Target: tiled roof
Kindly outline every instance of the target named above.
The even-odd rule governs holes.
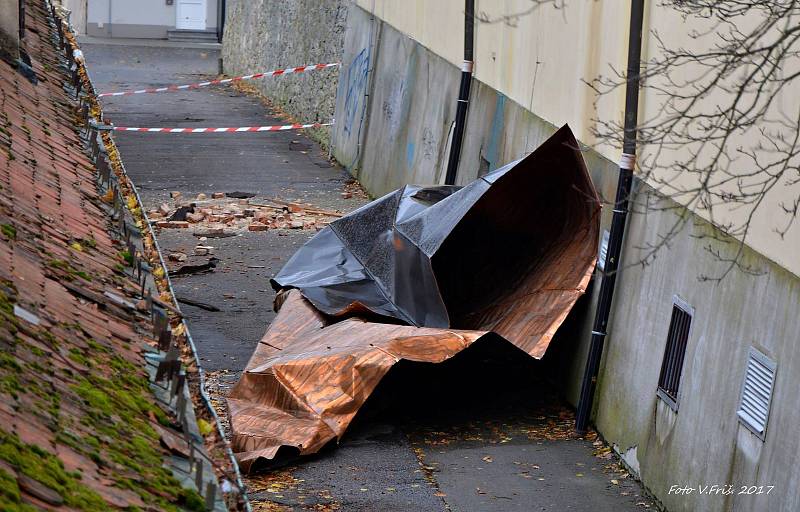
[[[64,87],[71,77],[54,43],[54,32],[43,0],[27,0],[26,32],[21,45],[30,57],[39,83],[33,84],[8,63],[0,61],[0,510],[28,510],[26,503],[47,509],[104,510],[129,507],[162,509],[203,507],[203,502],[194,491],[185,491],[162,462],[170,453],[158,442],[173,421],[155,402],[143,364],[144,345],[154,343],[150,313],[135,308],[139,286],[126,266],[124,244],[115,236],[109,209],[98,192],[95,167],[84,151],[77,124],[77,104]]]

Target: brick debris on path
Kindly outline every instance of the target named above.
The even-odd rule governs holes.
[[[653,505],[597,438],[576,439],[571,433],[572,414],[540,380],[506,381],[507,368],[489,371],[482,361],[465,361],[462,367],[421,377],[411,388],[389,382],[337,446],[288,466],[247,478],[255,510],[442,511],[577,510],[610,511],[643,510]],[[182,306],[204,365],[209,371],[211,399],[223,411],[225,394],[235,382],[271,319],[274,294],[268,281],[301,245],[332,219],[365,203],[367,199],[342,169],[329,163],[324,152],[302,133],[207,134],[203,135],[119,133],[114,135],[130,174],[137,183],[146,206],[161,225],[159,241],[170,256],[173,273],[190,268],[173,282],[178,296],[201,306]],[[245,126],[283,123],[264,102],[230,87],[180,93],[105,99],[105,115],[118,126]],[[202,49],[84,44],[84,51],[96,85],[104,91],[149,87],[208,78],[217,72],[218,52]],[[526,376],[542,366],[526,357],[512,362]],[[412,400],[424,395],[425,403]],[[279,79],[302,80],[300,76]]]

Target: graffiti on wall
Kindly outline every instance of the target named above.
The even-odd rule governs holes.
[[[352,133],[361,104],[362,105],[366,90],[370,57],[368,49],[363,48],[346,70],[344,86],[345,95],[343,127],[343,131],[347,136]]]

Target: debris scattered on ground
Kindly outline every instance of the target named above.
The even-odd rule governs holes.
[[[217,307],[203,302],[197,301],[181,296],[177,296],[176,298],[180,303],[189,305],[203,309],[207,311],[216,312],[222,311]]]
[[[194,206],[181,206],[174,211],[167,219],[169,221],[186,221],[189,214],[194,214]]]
[[[156,226],[160,228],[183,229],[189,228],[189,223],[186,221],[161,221],[156,223]]]
[[[343,213],[316,207],[310,204],[288,201],[277,198],[259,200],[254,198],[255,194],[243,192],[214,192],[208,200],[206,194],[199,193],[193,201],[180,201],[180,194],[173,199],[172,204],[164,203],[158,208],[148,212],[150,219],[157,227],[165,229],[182,229],[191,228],[196,236],[218,238],[237,235],[246,232],[259,232],[273,230],[297,229],[306,230],[321,230],[331,221],[342,216]],[[351,198],[354,192],[346,192]]]
[[[356,179],[352,179],[347,181],[343,187],[342,197],[345,199],[356,198],[362,200],[369,200],[369,195],[360,183]]]
[[[233,450],[243,471],[276,458],[282,446],[299,448],[299,455],[312,454],[343,433],[384,375],[401,360],[423,363],[443,363],[469,347],[473,352],[490,343],[495,354],[512,345],[538,360],[543,357],[555,331],[590,282],[595,265],[600,204],[572,132],[565,126],[528,156],[462,188],[405,186],[339,219],[300,248],[271,282],[273,288],[291,290],[229,398]],[[312,412],[296,418],[286,405],[302,401]],[[289,215],[298,214],[298,204],[285,203]],[[298,367],[303,369],[302,381],[291,379]],[[548,226],[530,220],[546,217],[552,220]],[[409,326],[382,321],[386,316]],[[306,227],[297,219],[289,227]]]
[[[180,262],[185,262],[187,259],[187,255],[184,253],[180,252],[176,252],[174,253],[170,253],[167,258],[171,261]]]
[[[235,192],[227,192],[225,195],[230,198],[243,199],[248,199],[254,197],[255,197],[256,193],[249,193],[237,191],[233,191]]]
[[[169,277],[175,277],[208,272],[213,271],[220,259],[213,257],[211,257],[206,264],[189,264],[182,266],[177,269],[169,271]]]

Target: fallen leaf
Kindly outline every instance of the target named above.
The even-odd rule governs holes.
[[[201,418],[197,420],[198,428],[202,436],[206,436],[212,433],[214,429],[211,423]]]
[[[619,481],[615,479],[612,479],[611,482],[614,485],[619,485]]]

